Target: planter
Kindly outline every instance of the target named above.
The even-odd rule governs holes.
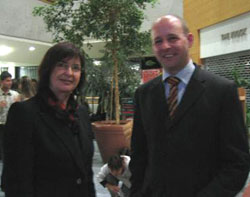
[[[130,148],[130,140],[132,129],[132,121],[130,120],[125,120],[120,122],[120,125],[116,125],[114,121],[101,121],[93,122],[92,124],[92,128],[95,135],[95,138],[97,142],[101,155],[103,162],[103,163],[107,163],[108,159],[113,155],[118,153],[122,148],[127,147],[125,148]]]

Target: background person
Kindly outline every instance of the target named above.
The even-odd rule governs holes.
[[[32,80],[31,78],[32,84],[35,90],[37,91],[38,81],[36,79],[32,78]]]
[[[86,109],[78,105],[75,101],[75,97],[81,89],[85,78],[84,70],[85,68],[84,59],[80,51],[72,43],[64,42],[55,45],[48,50],[41,63],[39,69],[39,86],[37,95],[23,102],[19,102],[12,105],[8,115],[4,137],[4,158],[2,180],[2,186],[6,197],[75,197],[95,197],[95,190],[93,182],[92,162],[93,152],[93,145],[91,137],[91,127],[88,115]]]
[[[97,175],[97,181],[101,184],[108,189],[111,194],[112,197],[122,196],[123,197],[128,197],[129,195],[129,188],[131,187],[130,178],[131,174],[128,167],[130,161],[130,157],[125,155],[115,155],[111,157],[110,157],[108,161],[108,163],[101,167],[100,171]],[[119,182],[119,181],[123,183],[121,188],[118,186]]]
[[[189,50],[193,42],[193,37],[185,23],[181,18],[171,15],[167,15],[157,19],[152,28],[152,45],[156,57],[163,67],[163,74],[138,88],[135,95],[135,103],[136,103],[132,136],[132,143],[130,169],[132,174],[131,179],[131,197],[234,197],[243,187],[249,172],[250,158],[245,126],[243,116],[242,107],[238,97],[237,88],[233,82],[203,70],[194,65],[189,55]]]
[[[30,78],[26,76],[24,76],[20,79],[18,87],[20,94],[20,100],[23,101],[28,99],[32,97],[36,94],[36,90]]]
[[[12,80],[11,90],[13,90],[19,93],[18,90],[19,92],[18,87],[19,83],[19,79],[15,79],[17,78],[13,79]]]
[[[3,137],[4,127],[7,117],[8,111],[11,105],[15,102],[19,101],[19,95],[17,91],[11,90],[12,84],[12,76],[9,72],[5,71],[4,70],[1,74],[0,78],[1,78],[0,98],[0,159],[2,159],[2,155]]]

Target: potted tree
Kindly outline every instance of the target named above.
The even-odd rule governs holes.
[[[105,114],[106,119],[107,119],[113,116],[112,110],[110,110],[111,106],[115,106],[111,98],[110,78],[111,74],[109,76],[110,69],[110,65],[108,61],[103,61],[99,63],[100,65],[91,65],[87,67],[87,83],[85,93],[88,96],[99,96],[99,104],[97,114],[93,114],[91,117],[92,121],[94,120],[103,119]],[[94,128],[95,136],[97,142],[104,162],[106,162],[109,157],[114,154],[120,149],[124,147],[130,147],[130,141],[132,121],[121,121],[121,123],[127,122],[126,124],[118,125],[114,124],[110,124],[110,120],[105,121],[96,121],[92,123]],[[132,97],[134,92],[135,88],[139,86],[140,80],[140,71],[128,62],[126,61],[124,66],[120,68],[119,81],[120,98],[128,97]]]
[[[241,76],[242,71],[243,72],[240,67],[234,67],[231,72],[232,74],[233,79],[236,84],[238,88],[238,92],[240,101],[241,101],[243,110],[244,116],[247,126],[248,126],[249,122],[247,121],[249,120],[248,117],[249,116],[248,113],[249,113],[247,109],[246,98],[246,87],[247,89],[250,85],[250,81]]]
[[[110,74],[111,89],[112,91],[114,86],[115,116],[115,124],[112,122],[97,122],[93,123],[93,126],[96,136],[101,133],[106,134],[114,127],[116,131],[111,131],[112,135],[118,133],[118,131],[123,134],[125,130],[131,129],[131,122],[120,122],[120,111],[119,70],[124,64],[125,60],[132,54],[144,52],[145,46],[149,44],[150,32],[140,32],[140,28],[144,18],[143,10],[145,9],[146,3],[152,4],[157,0],[87,0],[83,1],[69,0],[56,0],[53,4],[45,6],[37,7],[33,10],[34,15],[42,16],[47,26],[48,31],[51,31],[56,41],[65,40],[69,40],[81,47],[86,37],[105,41],[104,57],[110,61],[113,65]],[[106,142],[109,143],[113,142],[118,144],[109,148],[111,152],[102,157],[105,163],[110,155],[115,153],[121,146],[129,146],[128,142],[123,143],[116,139]],[[98,139],[97,140],[100,149],[101,148]],[[100,130],[104,127],[104,131]],[[107,144],[103,146],[107,148]],[[110,140],[110,137],[105,138]]]

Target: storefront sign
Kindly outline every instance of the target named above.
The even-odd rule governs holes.
[[[229,33],[223,34],[221,35],[221,39],[223,40],[227,40],[237,38],[244,36],[246,36],[247,28],[242,28],[244,29],[237,30]]]
[[[208,27],[204,28],[200,30],[200,57],[205,58],[232,53],[238,52],[246,50],[250,50],[250,11],[248,13],[235,17]]]

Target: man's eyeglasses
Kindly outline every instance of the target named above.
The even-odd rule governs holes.
[[[70,66],[70,69],[71,68],[73,72],[80,72],[81,70],[81,66],[77,64],[75,64],[71,65],[71,66],[65,62],[61,61],[57,63],[56,66],[57,67],[61,69],[68,70]]]

